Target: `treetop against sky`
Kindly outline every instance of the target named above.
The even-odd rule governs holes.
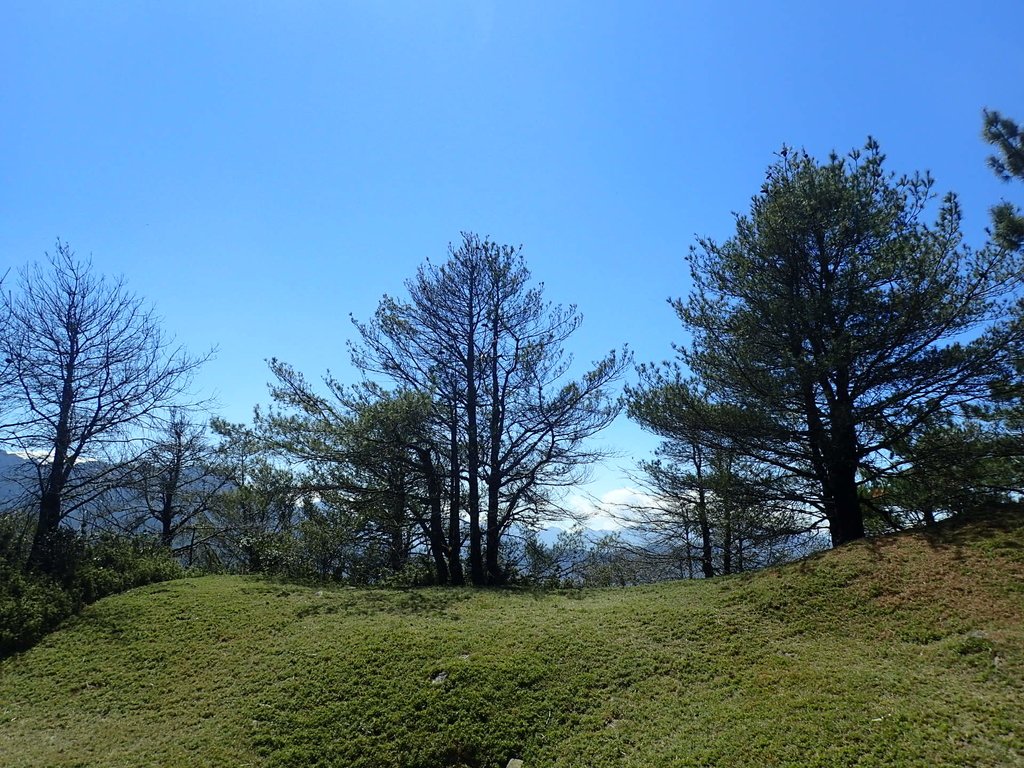
[[[254,403],[266,401],[267,358],[279,357],[312,377],[329,367],[337,378],[355,378],[345,343],[356,335],[348,317],[367,320],[383,294],[399,295],[424,259],[444,260],[447,245],[468,230],[523,247],[528,265],[553,302],[578,305],[585,321],[570,345],[582,369],[612,348],[629,342],[639,361],[665,359],[682,333],[666,298],[686,295],[690,287],[684,257],[697,236],[727,238],[783,143],[802,147],[819,157],[861,146],[875,135],[895,172],[932,171],[940,191],[960,194],[968,239],[982,244],[989,206],[1017,191],[1001,185],[984,163],[989,149],[980,139],[982,107],[1024,116],[1019,39],[1024,7],[1014,0],[987,3],[871,2],[850,7],[810,2],[784,4],[459,2],[426,5],[410,1],[376,4],[192,3],[91,6],[56,2],[8,4],[0,37],[0,120],[5,127],[0,169],[0,270],[52,252],[57,236],[156,305],[168,331],[191,350],[220,349],[196,380],[199,388],[217,393],[225,418],[245,421]],[[622,418],[603,438],[621,449],[625,467],[655,445]],[[613,469],[595,487],[602,494],[626,483]]]

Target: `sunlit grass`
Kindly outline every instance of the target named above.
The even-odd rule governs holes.
[[[33,650],[0,664],[0,766],[503,766],[516,756],[528,766],[1004,766],[1024,763],[1024,525],[1003,519],[929,538],[918,534],[859,543],[797,564],[753,575],[621,590],[563,592],[315,589],[233,577],[191,579],[155,585],[99,602]]]

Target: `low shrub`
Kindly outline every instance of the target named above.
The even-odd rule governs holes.
[[[73,613],[75,606],[71,596],[52,580],[23,573],[0,561],[0,658],[31,646]]]
[[[0,548],[0,658],[30,647],[63,621],[91,602],[138,586],[183,576],[184,570],[167,550],[152,542],[108,535],[90,539],[66,530],[62,530],[50,540],[44,569],[26,569],[20,551],[15,548]]]
[[[113,594],[147,584],[182,577],[184,570],[168,551],[157,543],[141,539],[110,536],[103,536],[84,544],[82,556],[77,559],[75,571],[70,576],[70,590],[83,605]]]

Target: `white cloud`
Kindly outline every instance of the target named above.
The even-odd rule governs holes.
[[[569,496],[566,500],[566,506],[576,514],[583,518],[584,524],[587,528],[602,531],[613,531],[628,527],[635,516],[634,511],[638,508],[647,508],[657,506],[659,501],[649,494],[631,487],[621,487],[604,492],[598,497],[575,494]],[[561,520],[553,523],[553,527],[571,528],[575,523],[570,520]]]

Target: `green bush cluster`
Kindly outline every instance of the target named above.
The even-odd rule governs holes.
[[[27,574],[5,562],[0,561],[0,658],[32,645],[74,612],[75,607],[71,595],[50,579],[33,574]]]
[[[84,606],[101,598],[147,584],[183,576],[183,569],[170,552],[153,542],[108,535],[90,538],[61,529],[51,540],[45,569],[26,567],[23,548],[16,545],[12,537],[0,535],[0,659],[31,646]]]
[[[109,536],[84,544],[84,555],[78,562],[78,568],[72,580],[72,589],[83,605],[106,596],[151,583],[181,577],[185,571],[167,549],[155,543],[137,539]]]

